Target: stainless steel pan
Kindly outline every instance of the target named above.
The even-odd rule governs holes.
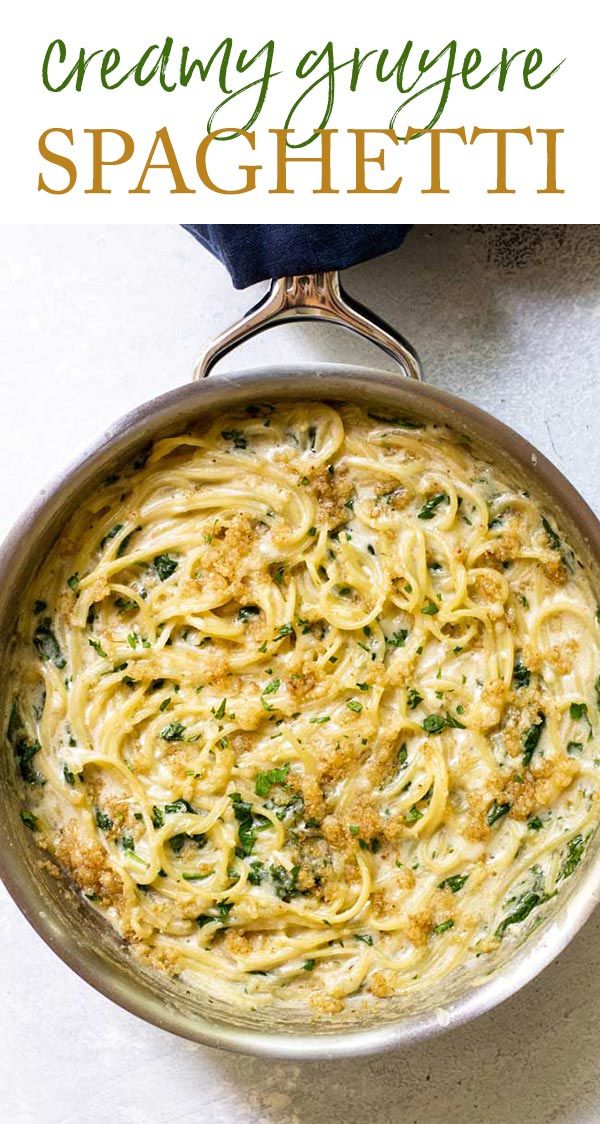
[[[21,595],[77,503],[119,464],[156,436],[185,428],[210,414],[250,402],[300,397],[353,401],[453,426],[507,471],[527,483],[553,511],[588,569],[596,590],[600,594],[600,524],[588,506],[557,469],[519,435],[488,414],[454,396],[420,383],[420,364],[412,348],[393,329],[344,296],[336,273],[282,279],[273,283],[269,296],[204,352],[195,371],[200,380],[167,393],[125,416],[34,502],[12,531],[0,552],[0,684]],[[0,754],[0,873],[18,906],[48,945],[84,979],[123,1007],[154,1024],[198,1042],[266,1056],[305,1059],[361,1055],[407,1045],[464,1022],[498,1004],[528,982],[567,945],[600,899],[600,849],[597,838],[589,848],[586,860],[562,891],[553,910],[528,942],[510,952],[507,941],[490,973],[481,979],[479,961],[456,974],[437,992],[411,1001],[390,999],[365,1017],[341,1015],[318,1025],[305,1017],[261,1012],[246,1014],[231,1010],[139,965],[121,941],[70,886],[44,869],[39,851],[19,819],[18,786],[11,752],[4,745]],[[289,368],[263,368],[204,379],[220,357],[250,335],[288,319],[319,319],[352,329],[382,347],[397,360],[402,374],[348,366],[305,364]]]

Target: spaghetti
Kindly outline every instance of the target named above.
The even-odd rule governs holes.
[[[430,988],[474,955],[491,954],[510,934],[526,935],[578,864],[599,818],[598,705],[600,654],[596,608],[584,571],[551,516],[448,429],[344,406],[296,402],[245,408],[196,431],[165,438],[96,490],[63,530],[24,601],[15,642],[8,735],[27,794],[21,818],[39,843],[139,954],[215,996],[248,1007],[276,1003],[335,1014],[350,997],[405,995]]]

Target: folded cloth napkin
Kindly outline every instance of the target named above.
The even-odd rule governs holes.
[[[342,269],[388,252],[401,245],[410,229],[409,225],[346,224],[338,225],[278,224],[212,224],[206,225],[182,224],[193,236],[227,267],[235,287],[241,289],[263,280],[310,272]]]

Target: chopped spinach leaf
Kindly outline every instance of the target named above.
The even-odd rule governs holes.
[[[295,865],[289,871],[280,864],[271,864],[269,871],[275,890],[276,895],[282,900],[288,902],[297,892],[297,879],[300,869],[299,865]]]
[[[100,548],[103,549],[107,543],[111,540],[116,537],[123,527],[123,524],[117,523],[112,527],[102,539],[100,544]]]
[[[22,821],[30,830],[34,831],[38,829],[39,825],[38,819],[28,808],[20,811],[20,817]]]
[[[515,661],[513,669],[513,679],[517,688],[523,688],[529,686],[531,675],[529,670],[523,662],[521,655],[518,655]]]
[[[178,567],[178,561],[166,553],[155,557],[153,561],[153,566],[160,581],[163,582],[169,578],[175,571]]]
[[[395,426],[408,429],[417,429],[422,427],[421,423],[407,417],[395,415],[384,415],[369,411],[367,416],[381,424]]]
[[[486,821],[489,826],[491,826],[510,811],[511,805],[507,802],[498,802],[495,798],[487,811],[486,817]]]
[[[232,428],[232,429],[221,431],[221,437],[226,441],[232,443],[234,448],[239,449],[243,449],[247,448],[247,440],[242,431]]]
[[[390,634],[392,635],[386,638],[386,644],[392,648],[398,648],[403,647],[408,636],[408,629],[400,629]]]
[[[439,889],[450,889],[453,893],[457,893],[462,889],[469,877],[468,873],[463,875],[456,875],[445,878],[442,882],[439,883]]]
[[[41,660],[51,662],[59,669],[66,667],[66,661],[62,653],[55,635],[51,628],[50,618],[44,618],[36,629],[33,638],[33,642],[36,649]]]
[[[554,530],[546,518],[542,516],[542,524],[547,537],[551,549],[559,551],[561,547],[561,541],[558,535]]]
[[[97,826],[104,831],[109,831],[113,826],[113,820],[99,808],[95,807],[95,818]]]
[[[253,860],[250,864],[248,874],[248,881],[253,885],[260,885],[264,875],[262,862],[258,860]]]
[[[528,766],[531,762],[534,753],[539,743],[542,732],[546,722],[545,714],[540,710],[538,713],[538,721],[531,726],[525,733],[523,737],[523,765]]]
[[[20,774],[25,783],[29,784],[36,787],[41,787],[46,783],[44,778],[35,768],[33,764],[33,758],[40,751],[41,747],[39,741],[28,742],[25,737],[20,737],[14,745],[14,751],[17,761]]]
[[[229,796],[232,803],[234,814],[238,822],[238,831],[239,847],[235,849],[239,857],[244,857],[251,854],[256,840],[257,833],[269,826],[269,818],[259,815],[255,815],[251,805],[243,800],[239,793],[234,793]]]
[[[249,605],[241,606],[238,612],[238,619],[245,622],[260,614],[260,608],[256,605],[251,604]]]

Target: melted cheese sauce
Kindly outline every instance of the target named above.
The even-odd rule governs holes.
[[[599,634],[595,604],[583,570],[553,518],[448,430],[344,407],[294,403],[247,408],[196,432],[160,440],[120,475],[109,478],[77,512],[54,546],[23,606],[16,639],[7,735],[24,783],[23,821],[38,841],[141,956],[216,996],[249,1007],[277,1002],[334,1014],[350,996],[383,997],[431,988],[471,956],[491,953],[512,934],[526,935],[576,868],[599,818]]]

